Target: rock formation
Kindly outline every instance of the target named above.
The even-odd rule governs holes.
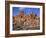
[[[38,16],[37,15],[33,13],[28,15],[23,12],[20,12],[19,15],[15,16],[13,16],[13,30],[28,30],[33,29],[37,29],[40,24],[40,20]]]

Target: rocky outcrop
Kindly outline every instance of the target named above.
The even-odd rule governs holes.
[[[33,13],[28,15],[23,13],[22,11],[19,15],[13,17],[13,30],[26,30],[35,29],[39,29],[40,22],[40,18],[35,14]]]

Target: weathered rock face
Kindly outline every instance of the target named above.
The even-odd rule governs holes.
[[[21,13],[18,15],[13,17],[13,30],[24,30],[37,29],[41,29],[38,27],[40,24],[40,20],[38,16],[33,13],[29,15],[23,14],[25,13]]]

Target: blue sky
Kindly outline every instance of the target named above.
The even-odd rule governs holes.
[[[18,7],[14,7],[12,8],[13,16],[19,15],[18,14],[21,12],[19,11],[24,11],[24,13],[29,14],[31,14],[33,12],[39,16],[40,16],[40,8],[30,8]]]

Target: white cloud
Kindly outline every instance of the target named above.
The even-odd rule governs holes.
[[[23,10],[25,8],[21,7],[20,6],[19,10]]]

